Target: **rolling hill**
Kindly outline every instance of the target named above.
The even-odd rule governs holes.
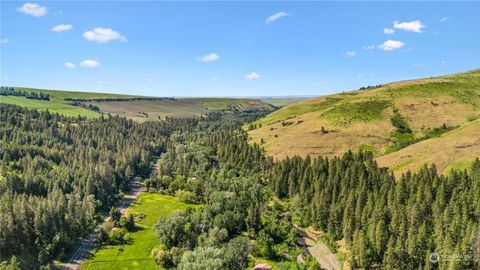
[[[390,83],[322,97],[289,105],[262,118],[245,127],[253,141],[261,143],[268,153],[279,159],[294,155],[306,156],[319,154],[329,156],[339,155],[350,149],[354,150],[361,149],[372,151],[378,158],[380,164],[402,171],[407,168],[411,169],[416,168],[425,162],[438,163],[439,169],[444,170],[454,167],[462,166],[475,156],[480,156],[480,148],[474,142],[474,147],[468,147],[468,159],[461,147],[455,148],[456,144],[469,143],[475,136],[480,137],[479,122],[474,119],[480,118],[480,69],[444,76]],[[433,151],[435,146],[450,146],[449,151]]]
[[[49,96],[49,100],[30,99],[24,96],[20,96],[4,95],[0,96],[0,103],[12,104],[42,110],[47,110],[69,116],[85,116],[93,118],[98,117],[103,113],[123,116],[140,122],[147,121],[155,121],[167,117],[184,117],[207,114],[209,111],[228,110],[233,110],[246,111],[250,110],[271,111],[275,110],[275,106],[256,99],[212,98],[188,98],[182,99],[149,97],[129,95],[83,92],[48,90],[28,88],[15,88],[15,90],[27,93],[39,93]]]
[[[425,164],[435,164],[440,171],[445,173],[454,168],[459,169],[468,169],[475,158],[480,157],[480,119],[477,119],[449,132],[443,134],[439,137],[433,138],[414,144],[395,152],[377,158],[377,161],[380,166],[388,167],[398,175],[409,170],[415,171]]]

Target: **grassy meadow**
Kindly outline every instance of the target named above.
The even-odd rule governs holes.
[[[134,97],[136,96],[101,93],[85,92],[63,91],[39,89],[15,87],[15,89],[19,91],[32,92],[47,94],[51,97],[49,101],[43,100],[28,99],[22,96],[0,96],[0,103],[11,104],[34,109],[43,110],[48,110],[53,113],[57,113],[69,116],[86,116],[90,118],[95,118],[100,116],[100,113],[80,107],[71,105],[72,101],[66,101],[65,98],[70,98],[74,99],[83,98],[95,98]]]
[[[126,238],[131,238],[131,244],[108,246],[103,246],[93,254],[91,258],[82,265],[82,270],[101,269],[119,270],[134,269],[144,270],[153,269],[158,269],[158,265],[150,255],[151,250],[160,245],[158,240],[152,227],[157,221],[160,216],[167,216],[176,211],[183,210],[189,207],[198,207],[198,205],[185,204],[174,197],[159,194],[145,193],[129,208],[129,213],[135,214],[136,225],[142,228],[138,231],[126,234]],[[122,252],[119,251],[123,248]]]

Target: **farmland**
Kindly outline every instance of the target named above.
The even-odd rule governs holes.
[[[98,118],[102,113],[107,114],[123,116],[140,122],[149,121],[157,121],[166,117],[187,117],[203,115],[211,111],[226,110],[234,110],[245,111],[250,110],[273,111],[275,108],[270,104],[254,99],[216,98],[188,98],[182,99],[160,98],[153,98],[131,95],[126,95],[102,93],[63,91],[50,90],[27,88],[15,88],[16,90],[24,92],[41,93],[49,96],[51,100],[35,100],[20,96],[0,96],[0,103],[16,105],[41,110],[47,110],[52,113],[58,113],[67,116],[85,116],[91,118]],[[86,108],[90,105],[97,107],[99,111],[96,111]],[[73,105],[74,101],[77,101],[78,105]],[[105,99],[111,99],[106,102]]]

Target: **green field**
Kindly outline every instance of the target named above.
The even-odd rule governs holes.
[[[50,101],[30,99],[22,96],[0,96],[0,103],[11,104],[41,110],[48,110],[53,113],[57,113],[69,116],[85,116],[91,118],[99,117],[103,113],[122,116],[141,122],[148,121],[157,121],[166,117],[187,117],[203,115],[210,111],[221,110],[234,109],[242,111],[251,110],[261,110],[272,111],[275,109],[272,105],[256,99],[216,98],[193,98],[146,100],[110,101],[95,101],[81,102],[87,105],[94,105],[99,107],[101,113],[97,112],[81,107],[71,105],[72,101],[66,101],[65,98],[76,99],[124,98],[142,97],[140,96],[100,93],[49,90],[26,88],[14,88],[19,91],[41,93],[50,95]]]
[[[315,97],[311,96],[285,96],[283,97],[264,97],[258,98],[262,101],[273,105],[278,107],[282,107],[296,102],[304,101]]]
[[[62,100],[57,99],[51,97],[51,101],[40,100],[36,100],[28,99],[24,97],[14,96],[0,96],[0,103],[10,104],[17,105],[23,107],[31,108],[41,110],[47,110],[52,113],[57,113],[62,114],[68,116],[79,116],[77,115],[86,116],[92,118],[100,117],[100,114],[96,112],[80,107],[70,105]]]
[[[159,269],[153,258],[149,257],[152,249],[160,245],[152,227],[157,221],[160,216],[167,216],[178,210],[183,210],[189,207],[198,207],[198,205],[193,205],[184,203],[173,197],[159,194],[145,193],[129,209],[129,213],[146,215],[141,219],[136,218],[136,224],[143,229],[126,235],[132,239],[132,244],[109,246],[104,246],[94,253],[92,257],[87,262],[83,264],[81,269],[107,269],[116,270],[137,269],[141,270],[154,269]],[[119,248],[123,248],[123,252],[119,252]]]
[[[94,118],[98,117],[102,114],[81,107],[70,105],[71,101],[65,101],[64,98],[70,98],[74,99],[83,98],[105,98],[122,97],[126,98],[135,96],[113,94],[85,92],[63,91],[50,90],[26,88],[14,88],[19,91],[32,92],[47,94],[51,97],[49,101],[41,100],[27,99],[26,97],[18,96],[0,96],[0,103],[11,104],[29,108],[32,108],[40,110],[48,110],[53,113],[57,113],[69,116],[77,116],[79,115]]]

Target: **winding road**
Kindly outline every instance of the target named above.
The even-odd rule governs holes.
[[[97,245],[98,234],[102,225],[107,221],[108,221],[109,217],[108,217],[103,220],[101,224],[97,225],[93,232],[83,239],[79,245],[74,251],[68,260],[59,266],[60,269],[69,270],[79,270],[92,251]],[[137,179],[131,182],[131,192],[125,196],[122,202],[118,208],[122,215],[126,214],[128,208],[145,190],[145,186]],[[155,177],[158,173],[159,167],[156,161],[152,169],[151,175]]]

